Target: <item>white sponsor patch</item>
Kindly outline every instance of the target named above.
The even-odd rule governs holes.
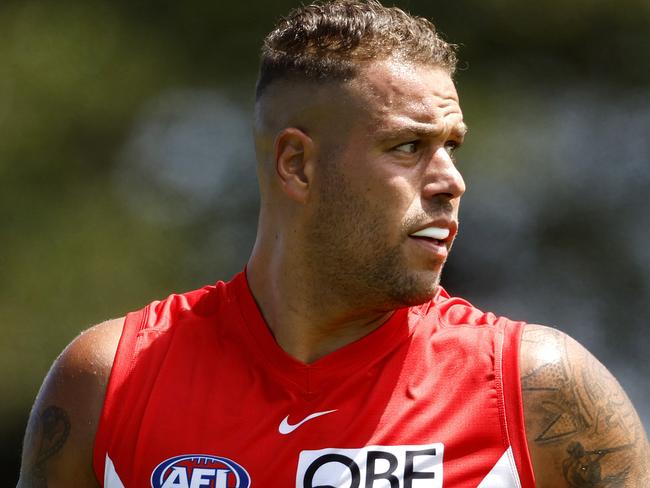
[[[319,450],[305,450],[300,453],[296,479],[296,488],[313,488],[326,487],[349,488],[443,488],[443,461],[444,445],[439,443],[424,445],[382,446],[368,446],[357,449],[328,448]]]

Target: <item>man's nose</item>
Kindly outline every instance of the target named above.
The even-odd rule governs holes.
[[[461,197],[466,190],[464,179],[455,164],[452,157],[445,147],[439,147],[433,154],[431,160],[427,166],[424,178],[423,196],[426,198],[432,198],[444,195],[451,199],[456,199]]]

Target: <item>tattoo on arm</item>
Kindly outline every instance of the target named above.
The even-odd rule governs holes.
[[[644,458],[647,454],[647,441],[636,412],[623,390],[609,372],[590,354],[559,332],[552,329],[533,327],[524,334],[523,345],[536,354],[535,367],[522,371],[522,388],[531,422],[526,427],[532,434],[534,444],[540,448],[562,454],[562,458],[557,460],[557,465],[561,464],[562,474],[567,486],[573,488],[617,488],[650,486],[650,475]]]
[[[37,454],[33,465],[30,471],[32,481],[35,488],[47,488],[47,462],[62,449],[70,433],[71,425],[68,415],[62,408],[52,405],[44,409],[39,417],[40,425],[40,440]]]
[[[563,475],[571,487],[621,487],[628,476],[630,469],[629,465],[621,471],[612,475],[603,477],[600,461],[605,455],[632,448],[632,445],[619,446],[612,448],[587,451],[580,442],[574,442],[569,445],[567,451],[570,456],[563,461]]]

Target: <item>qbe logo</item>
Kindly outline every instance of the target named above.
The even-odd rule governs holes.
[[[151,477],[151,488],[249,488],[251,484],[250,476],[244,468],[230,459],[208,455],[180,455],[166,460],[159,464],[154,470]]]
[[[296,488],[443,488],[443,459],[444,445],[440,443],[425,445],[385,446],[368,446],[357,449],[344,449],[330,448],[318,450],[305,450],[300,453],[296,479]]]

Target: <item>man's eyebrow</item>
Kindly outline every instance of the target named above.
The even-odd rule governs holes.
[[[469,131],[469,127],[463,122],[462,122],[458,124],[452,129],[452,132],[456,134],[459,137],[465,137]]]
[[[405,137],[409,137],[413,136],[418,137],[434,137],[439,135],[444,131],[437,127],[426,124],[411,124],[398,127],[391,127],[384,129],[380,129],[376,132],[381,136],[384,136],[389,139],[399,139]],[[455,137],[464,138],[470,129],[468,127],[464,122],[460,122],[452,127],[450,133]]]

